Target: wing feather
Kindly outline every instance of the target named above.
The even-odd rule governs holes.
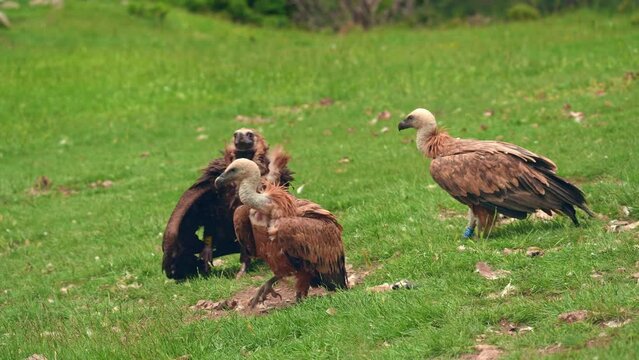
[[[318,276],[320,282],[330,289],[347,287],[347,277],[345,267],[344,249],[341,237],[342,229],[334,220],[334,216],[320,216],[319,212],[313,212],[313,217],[289,217],[277,219],[268,234],[277,241],[279,246],[286,255],[292,259],[291,263],[300,264],[307,271]]]

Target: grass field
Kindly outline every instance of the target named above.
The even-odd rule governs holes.
[[[130,16],[119,2],[67,1],[63,9],[29,8],[6,10],[14,26],[0,33],[0,359],[21,359],[38,352],[50,359],[176,358],[188,354],[192,359],[269,358],[454,358],[474,353],[476,343],[496,345],[507,359],[533,357],[632,359],[639,357],[639,285],[632,275],[639,272],[639,237],[636,232],[606,233],[606,220],[581,218],[583,226],[575,229],[565,217],[546,222],[527,220],[502,226],[487,240],[461,241],[466,209],[433,184],[426,161],[410,141],[415,133],[397,133],[396,123],[416,106],[430,108],[454,136],[511,141],[555,160],[562,175],[577,182],[587,194],[592,209],[610,219],[639,219],[639,140],[639,82],[626,73],[639,71],[639,27],[632,27],[628,17],[580,12],[534,22],[441,30],[386,28],[340,35],[242,27],[214,18],[172,10],[163,26]],[[239,269],[236,255],[226,259],[219,276],[177,284],[161,274],[161,233],[175,202],[241,124],[236,115],[271,119],[256,126],[272,144],[283,143],[292,155],[297,187],[304,185],[302,195],[337,213],[343,225],[348,261],[356,268],[379,268],[354,289],[253,318],[234,314],[215,320],[197,320],[191,307],[200,299],[221,299],[260,282],[248,276],[237,282],[229,276]],[[404,279],[416,282],[416,289],[371,294],[366,287]],[[490,281],[473,272],[480,261],[511,272],[506,278]],[[590,310],[587,320],[566,325],[557,316],[572,310]],[[50,177],[54,187],[40,195],[29,192],[37,176]],[[534,329],[517,335],[502,334],[500,324],[505,321]],[[586,116],[580,124],[564,113],[564,103]],[[545,249],[544,257],[528,257],[523,253],[530,245]],[[368,123],[383,110],[391,111],[391,120]],[[505,297],[493,297],[509,284],[516,288]],[[336,101],[330,106],[316,105],[327,96]],[[253,274],[268,275],[266,266],[258,266]],[[525,250],[505,256],[503,248]],[[94,183],[111,180],[110,188]]]

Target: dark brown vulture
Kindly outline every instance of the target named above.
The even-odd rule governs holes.
[[[223,156],[210,162],[200,177],[180,198],[166,226],[163,239],[163,260],[162,267],[168,278],[179,280],[199,274],[209,274],[211,259],[234,253],[240,253],[241,268],[237,275],[241,276],[250,264],[250,254],[236,240],[233,224],[233,213],[240,204],[235,187],[231,186],[220,190],[215,188],[214,182],[219,175],[223,173],[227,166],[236,159],[242,158],[251,159],[258,165],[261,174],[265,179],[287,186],[293,179],[291,173],[284,163],[275,175],[269,173],[269,159],[268,144],[259,133],[251,129],[239,129],[234,133],[233,140],[225,149]],[[203,227],[203,239],[198,238],[197,231]]]
[[[491,231],[498,213],[514,218],[522,219],[539,209],[550,215],[554,212],[566,215],[578,226],[574,205],[593,217],[593,213],[587,207],[583,192],[575,186],[556,174],[557,167],[551,160],[513,144],[503,142],[453,138],[448,133],[437,127],[435,117],[427,109],[416,109],[397,125],[399,130],[410,128],[417,129],[416,147],[431,160],[430,171],[434,180],[453,197],[470,208],[468,225],[464,233],[464,237],[471,237],[477,224],[480,235],[487,236]]]
[[[280,296],[272,287],[280,278],[294,275],[296,279],[296,297],[298,301],[307,296],[310,286],[323,286],[331,291],[348,288],[343,244],[341,238],[342,228],[333,214],[310,201],[297,199],[291,195],[282,187],[261,181],[259,167],[252,161],[245,159],[237,159],[216,179],[216,186],[237,185],[240,199],[243,205],[236,210],[234,222],[238,240],[248,248],[254,249],[254,255],[266,261],[275,276],[268,280],[249,303],[253,307],[267,299],[267,295]],[[279,154],[273,157],[273,162],[280,161],[275,158],[280,156],[283,162],[287,155]]]

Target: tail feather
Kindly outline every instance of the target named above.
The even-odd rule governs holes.
[[[284,151],[282,147],[278,145],[273,150],[268,153],[269,165],[268,167],[269,171],[267,177],[267,181],[274,184],[279,184],[281,176],[283,170],[287,165],[290,159],[290,155]]]
[[[549,181],[549,185],[548,188],[549,192],[563,202],[561,208],[557,209],[559,211],[570,217],[574,224],[578,226],[578,224],[575,214],[574,206],[578,207],[592,217],[595,215],[587,206],[587,203],[583,192],[579,188],[562,178],[551,172],[545,172],[546,177]]]

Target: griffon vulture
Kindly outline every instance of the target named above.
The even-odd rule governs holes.
[[[235,131],[232,142],[226,147],[222,157],[215,159],[209,163],[198,180],[181,196],[167,223],[163,238],[163,249],[164,253],[162,266],[167,277],[180,280],[200,273],[207,275],[212,258],[234,253],[240,253],[241,268],[237,275],[239,278],[246,270],[250,263],[250,254],[236,241],[233,225],[233,213],[240,204],[235,188],[231,186],[223,189],[215,189],[214,181],[234,159],[244,158],[253,160],[258,165],[261,175],[269,180],[287,186],[292,180],[292,174],[284,164],[275,175],[269,173],[269,161],[268,145],[264,138],[257,131],[243,128]],[[203,239],[198,238],[197,231],[203,226]]]
[[[338,288],[347,289],[347,279],[343,244],[341,238],[342,228],[333,214],[310,201],[297,199],[291,195],[282,187],[261,181],[259,167],[252,161],[245,159],[239,159],[230,164],[224,173],[215,180],[216,187],[237,184],[240,201],[244,204],[237,209],[234,221],[237,237],[247,248],[254,249],[253,253],[257,257],[265,260],[274,274],[259,290],[250,303],[252,307],[264,301],[269,295],[280,296],[272,287],[280,278],[293,275],[296,277],[296,297],[298,301],[307,296],[309,287],[321,285],[332,291]],[[279,154],[281,161],[286,161],[287,155]],[[274,156],[274,163],[280,161]]]
[[[453,138],[446,132],[438,127],[435,118],[432,113],[424,109],[416,109],[398,124],[398,129],[416,128],[417,132],[416,143],[419,150],[431,160],[430,171],[434,181],[461,203],[469,206],[469,222],[463,237],[471,237],[477,224],[480,235],[486,236],[490,233],[498,213],[518,219],[522,219],[539,209],[550,215],[555,212],[567,215],[577,227],[578,223],[574,206],[593,216],[586,204],[583,192],[575,186],[556,174],[557,167],[551,160],[513,144],[503,142]]]

